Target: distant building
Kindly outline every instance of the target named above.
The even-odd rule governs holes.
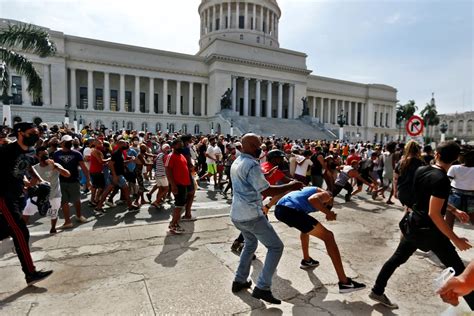
[[[64,121],[65,105],[69,105],[72,122],[73,114],[95,127],[104,126],[115,131],[122,128],[155,131],[181,131],[191,133],[230,132],[232,126],[237,134],[251,130],[262,134],[297,135],[304,137],[323,137],[338,134],[338,116],[342,113],[346,116],[345,139],[380,141],[393,139],[397,131],[396,116],[397,89],[383,84],[366,84],[312,75],[313,71],[307,68],[305,53],[280,48],[279,23],[282,12],[276,0],[203,0],[199,6],[200,24],[200,50],[193,55],[139,47],[67,35],[59,31],[46,29],[58,47],[57,56],[43,59],[28,54],[43,79],[43,98],[35,101],[26,92],[27,83],[24,77],[11,72],[12,80],[20,90],[12,106],[12,117],[18,120],[57,122]],[[232,87],[230,113],[221,112],[221,96]],[[303,111],[303,97],[305,97],[310,120],[298,120]],[[3,20],[1,24],[18,22],[11,20]],[[161,29],[166,33],[173,29]]]
[[[446,135],[446,139],[455,139],[467,141],[474,141],[474,111],[468,111],[468,112],[449,114],[439,114],[440,121],[440,125],[437,126],[429,130],[429,135],[435,139],[435,140],[439,140],[441,136],[440,127],[441,123],[444,122],[447,124],[448,128]]]

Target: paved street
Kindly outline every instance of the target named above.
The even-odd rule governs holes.
[[[305,315],[437,315],[448,307],[433,293],[431,281],[442,270],[437,260],[430,255],[418,252],[393,277],[388,286],[387,295],[402,307],[394,312],[372,302],[367,296],[370,289],[344,295],[338,293],[336,275],[322,243],[312,239],[309,253],[322,264],[312,271],[300,270],[301,251],[298,232],[280,223],[270,213],[270,219],[285,244],[285,249],[274,280],[274,295],[284,300],[282,305],[266,305],[250,296],[250,291],[235,295],[231,293],[230,288],[239,257],[230,252],[230,244],[238,234],[228,218],[228,202],[210,186],[210,191],[200,190],[197,196],[194,214],[199,218],[196,222],[182,223],[187,233],[178,237],[167,235],[168,210],[160,211],[143,206],[140,212],[128,213],[118,208],[73,230],[52,236],[45,234],[49,229],[48,220],[42,219],[31,227],[33,257],[38,268],[54,269],[56,273],[36,287],[26,288],[17,257],[12,252],[12,243],[6,240],[0,244],[0,276],[2,283],[0,298],[0,315],[104,315],[208,314]],[[327,224],[320,214],[313,215],[333,231],[341,251],[347,275],[371,286],[382,264],[393,252],[399,238],[398,222],[403,214],[401,208],[396,206],[388,208],[380,202],[365,200],[365,194],[349,203],[334,205],[339,220]],[[255,280],[265,257],[264,247],[259,247],[251,278]],[[470,226],[456,228],[459,234],[474,241],[474,232]],[[474,252],[462,253],[463,260],[474,260]]]

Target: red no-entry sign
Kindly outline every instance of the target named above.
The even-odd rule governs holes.
[[[418,136],[422,134],[424,129],[424,122],[422,118],[416,115],[414,115],[407,121],[406,126],[406,130],[409,136],[415,137]]]

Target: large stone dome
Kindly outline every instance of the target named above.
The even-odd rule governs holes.
[[[201,19],[200,46],[201,50],[208,46],[214,38],[225,38],[243,42],[274,47],[279,47],[278,34],[279,24],[279,20],[281,16],[281,11],[276,0],[207,0],[203,0],[199,7],[199,12]]]

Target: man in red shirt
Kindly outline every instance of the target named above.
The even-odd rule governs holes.
[[[171,222],[169,226],[169,232],[172,234],[180,234],[185,231],[179,225],[182,209],[186,206],[189,188],[192,184],[189,174],[188,163],[186,157],[182,154],[184,145],[182,139],[178,138],[172,142],[173,151],[165,159],[166,174],[171,187],[171,190],[175,197],[175,208],[174,208]]]
[[[353,147],[350,151],[350,155],[347,157],[346,164],[348,165],[352,165],[352,162],[355,161],[359,162],[361,161],[361,157],[358,155],[357,154],[354,148]]]

